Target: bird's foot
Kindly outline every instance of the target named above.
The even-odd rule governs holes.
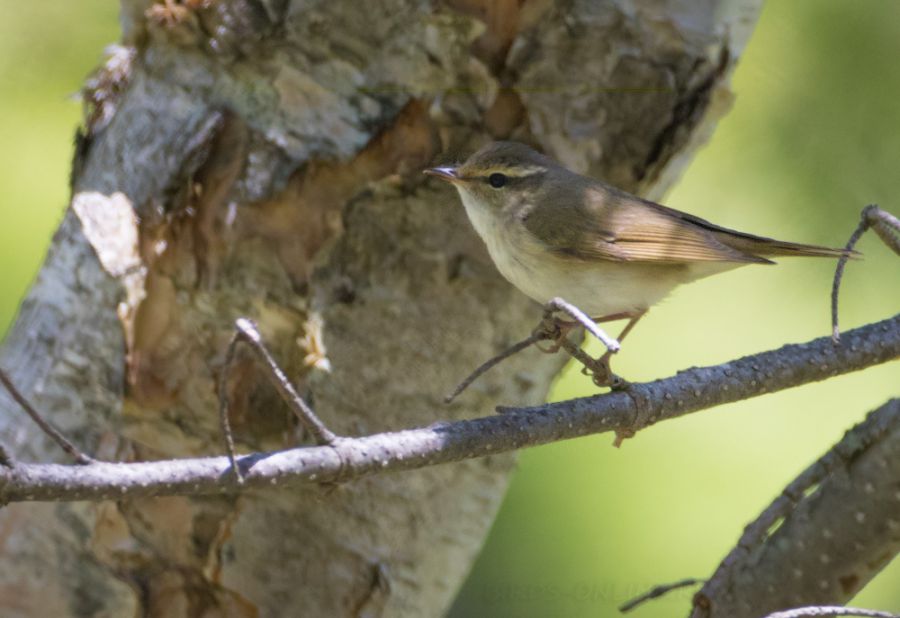
[[[594,384],[600,387],[607,387],[614,391],[623,390],[627,389],[631,385],[628,381],[612,372],[610,367],[611,353],[608,352],[598,359],[588,358],[590,362],[580,359],[583,365],[582,374],[591,377]]]
[[[565,347],[564,341],[571,330],[580,324],[576,322],[563,320],[554,315],[545,315],[537,327],[532,334],[541,338],[539,339],[550,341],[550,345],[546,348],[536,344],[535,345],[540,351],[549,354],[555,354],[561,349]]]

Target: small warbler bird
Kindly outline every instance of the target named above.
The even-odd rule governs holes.
[[[692,215],[648,201],[572,171],[521,143],[496,141],[480,149],[461,165],[430,168],[424,172],[451,183],[458,191],[470,221],[487,246],[490,256],[503,276],[526,295],[543,304],[557,297],[575,305],[597,322],[625,319],[630,320],[618,340],[622,339],[649,308],[669,294],[676,286],[748,264],[773,264],[769,257],[787,256],[841,257],[844,250],[780,241],[724,228]]]

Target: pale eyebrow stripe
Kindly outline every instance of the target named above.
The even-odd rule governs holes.
[[[522,178],[541,173],[546,172],[547,168],[540,166],[521,166],[511,167],[495,166],[475,175],[470,175],[462,176],[463,179],[486,178],[495,173],[502,173],[513,178]]]

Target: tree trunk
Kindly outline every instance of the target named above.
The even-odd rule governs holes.
[[[223,452],[215,390],[236,317],[254,319],[279,361],[331,430],[356,435],[490,413],[495,405],[542,402],[561,361],[531,350],[488,375],[450,407],[441,398],[479,362],[530,331],[540,315],[535,306],[498,276],[451,190],[419,174],[435,158],[460,158],[490,139],[532,142],[575,169],[645,195],[658,196],[672,183],[729,105],[728,77],[756,17],[759,2],[624,0],[614,2],[519,0],[377,1],[196,0],[177,3],[122,0],[123,45],[86,85],[89,112],[73,166],[73,199],[43,267],[2,350],[1,362],[32,402],[84,449],[103,459],[144,460]],[[297,493],[276,489],[226,498],[167,498],[93,504],[14,504],[1,511],[0,605],[21,616],[367,615],[438,615],[447,608],[480,547],[503,495],[514,459],[503,455]],[[308,440],[248,357],[240,356],[228,381],[236,439],[241,452],[283,449]],[[1,393],[0,439],[20,458],[45,462],[60,456]]]

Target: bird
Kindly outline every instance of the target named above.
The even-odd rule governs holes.
[[[678,286],[750,264],[774,264],[770,258],[785,256],[841,257],[847,250],[783,241],[722,227],[699,217],[635,196],[599,180],[579,174],[525,144],[500,140],[483,146],[460,165],[427,168],[425,173],[447,182],[456,188],[472,226],[484,242],[491,258],[502,276],[525,295],[544,305],[560,297],[599,323],[627,318],[628,322],[617,339],[621,342],[648,310]]]

